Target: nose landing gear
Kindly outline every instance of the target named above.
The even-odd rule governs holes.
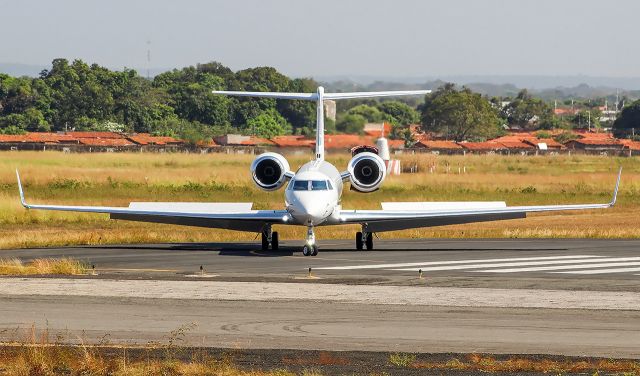
[[[307,233],[307,238],[305,246],[303,248],[302,252],[304,256],[316,256],[318,253],[318,248],[316,244],[315,243],[315,237],[313,229],[313,227],[309,225]]]

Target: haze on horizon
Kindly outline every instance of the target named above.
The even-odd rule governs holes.
[[[540,0],[533,2],[498,0],[399,0],[395,1],[333,0],[314,2],[295,0],[188,0],[179,2],[166,0],[107,1],[85,0],[35,1],[0,0],[3,15],[2,30],[5,35],[0,52],[0,62],[47,66],[55,58],[80,59],[112,68],[133,67],[142,71],[149,65],[153,68],[171,68],[193,65],[199,62],[218,61],[236,70],[257,66],[273,66],[289,76],[339,76],[426,77],[461,75],[584,75],[600,77],[640,77],[640,68],[636,17],[640,12],[640,2],[632,0],[597,1],[591,0]],[[151,64],[147,63],[147,48],[151,49]]]

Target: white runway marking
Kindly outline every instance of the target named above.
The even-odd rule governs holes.
[[[347,266],[321,267],[314,268],[320,270],[348,270],[371,269],[389,269],[416,266],[443,265],[450,265],[476,263],[504,262],[517,261],[559,260],[570,259],[602,258],[602,256],[586,255],[572,255],[570,256],[559,256],[537,257],[504,258],[496,259],[472,259],[464,260],[446,261],[424,262],[385,264],[355,265]],[[411,270],[418,270],[418,268],[408,269]],[[401,271],[405,269],[397,269]]]
[[[424,272],[451,271],[462,271],[470,273],[511,273],[540,272],[584,275],[614,273],[631,273],[640,271],[640,257],[616,257],[592,255],[569,255],[567,256],[525,257],[511,258],[477,259],[454,260],[385,264],[374,264],[320,267],[314,269],[327,270],[351,270],[372,269],[398,271],[410,271],[414,272],[420,270]]]
[[[585,260],[582,264],[572,265],[547,266],[543,267],[521,268],[493,269],[495,270],[475,270],[471,272],[505,273],[523,272],[544,271],[580,269],[589,269],[607,267],[616,267],[621,266],[625,267],[636,266],[640,266],[640,262],[613,262],[616,261],[627,261],[623,258],[617,259],[609,259]],[[598,274],[600,271],[594,270],[583,272],[580,271],[570,272],[565,273],[582,274]],[[640,271],[640,268],[630,268],[633,270],[615,269],[607,269],[610,270],[633,271]],[[584,264],[588,261],[590,262],[595,261],[607,261],[605,262],[590,264]],[[638,260],[640,258],[626,258],[627,259],[635,259],[630,261]]]
[[[498,263],[480,264],[457,265],[453,266],[442,266],[419,268],[425,271],[463,270],[470,269],[484,269],[479,271],[485,271],[486,268],[498,268],[524,266],[546,265],[563,264],[581,264],[600,263],[608,261],[640,261],[640,257],[618,258],[610,258],[602,257],[600,258],[581,259],[563,260],[533,261],[525,262]],[[416,271],[419,269],[415,268],[403,269],[393,269],[391,270],[410,271]],[[499,270],[518,270],[516,269],[493,269],[494,272],[499,272]],[[526,271],[527,267],[520,270]]]
[[[618,268],[602,269],[592,270],[578,271],[558,272],[554,273],[573,274],[598,274],[615,273],[632,272],[636,272],[640,271],[640,266],[635,268]],[[633,264],[627,264],[627,266],[631,266]],[[639,273],[635,275],[640,275]],[[610,265],[613,266],[615,265]]]

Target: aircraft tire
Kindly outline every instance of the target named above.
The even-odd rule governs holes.
[[[369,251],[373,250],[373,234],[371,233],[369,233],[366,240],[366,249]]]
[[[303,248],[302,252],[304,256],[310,256],[312,253],[312,248],[310,246],[306,245]]]
[[[268,251],[269,245],[269,243],[267,237],[264,233],[262,233],[261,238],[261,250],[264,251]]]
[[[363,250],[363,241],[362,232],[357,232],[356,235],[356,250],[361,251]]]
[[[271,249],[276,252],[279,248],[279,239],[278,232],[273,232],[272,235]]]

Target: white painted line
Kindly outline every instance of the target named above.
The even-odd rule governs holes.
[[[491,269],[487,270],[474,270],[469,272],[504,273],[527,272],[560,270],[581,269],[589,269],[607,267],[628,266],[640,266],[640,262],[611,262],[614,261],[624,261],[622,260],[606,259],[607,262],[591,264],[566,265],[524,268]],[[567,272],[572,273],[580,274],[580,272]],[[590,261],[603,261],[601,260],[587,260]],[[586,273],[589,274],[595,274],[597,273]],[[635,269],[630,271],[636,271]],[[591,271],[595,272],[595,270]]]
[[[423,271],[434,271],[457,270],[474,269],[495,268],[542,265],[565,264],[573,264],[596,263],[620,261],[640,261],[640,257],[630,257],[626,258],[601,258],[593,259],[571,260],[554,260],[544,261],[522,262],[501,263],[481,264],[447,266],[425,267],[420,269]],[[391,270],[408,271],[416,271],[419,269],[415,268],[403,269],[393,269]]]
[[[570,256],[559,256],[537,257],[510,258],[492,259],[473,259],[449,261],[425,262],[404,263],[388,264],[353,265],[349,266],[319,267],[313,269],[322,270],[347,270],[370,269],[375,269],[394,268],[415,266],[432,265],[450,265],[470,263],[498,262],[521,261],[549,260],[572,259],[597,258],[602,258],[605,256],[585,255],[572,255]]]
[[[560,272],[556,272],[554,273],[571,274],[596,274],[617,273],[632,272],[636,272],[640,271],[640,267],[636,267],[634,268],[616,268],[600,269],[594,270],[576,271]],[[636,275],[640,275],[640,274],[636,274]]]

